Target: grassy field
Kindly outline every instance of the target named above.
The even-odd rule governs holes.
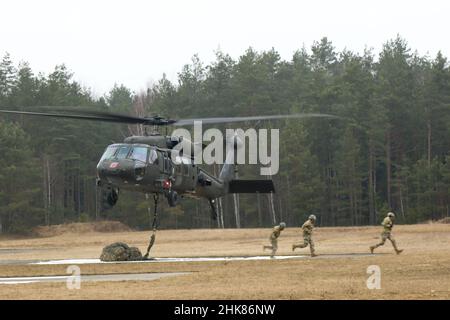
[[[394,232],[399,247],[406,251],[396,256],[390,243],[378,249],[376,255],[350,257],[346,254],[369,252],[369,246],[378,242],[381,228],[372,227],[316,228],[314,237],[319,257],[290,260],[252,261],[131,264],[93,264],[80,266],[82,274],[96,274],[191,271],[190,274],[146,282],[131,281],[115,282],[83,282],[80,290],[68,290],[64,283],[51,283],[0,285],[0,299],[450,299],[450,224],[423,224],[396,226]],[[1,264],[6,261],[46,259],[98,258],[104,246],[116,241],[122,241],[145,250],[149,232],[103,232],[75,229],[48,237],[21,239],[0,238],[0,277],[42,275],[65,275],[67,266],[51,265]],[[167,230],[159,232],[151,255],[159,257],[233,256],[263,255],[262,245],[268,242],[269,229],[223,230]],[[289,228],[280,236],[278,255],[292,255],[291,244],[301,239],[299,229]],[[365,284],[368,278],[367,269],[371,264],[381,267],[381,290],[369,290]],[[309,249],[303,249],[295,253],[304,256],[309,253]]]

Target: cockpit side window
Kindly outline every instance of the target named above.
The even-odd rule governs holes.
[[[148,148],[146,147],[144,147],[134,146],[131,151],[129,157],[131,159],[140,161],[146,163],[147,161]]]
[[[156,165],[157,163],[158,155],[155,149],[150,149],[149,162],[151,164],[155,163]]]

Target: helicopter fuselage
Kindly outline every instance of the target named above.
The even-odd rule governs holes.
[[[170,152],[161,149],[155,146],[139,143],[119,143],[108,146],[99,162],[97,166],[97,177],[99,186],[112,190],[117,190],[121,189],[146,193],[151,193],[164,194],[168,199],[170,205],[176,205],[176,201],[170,198],[176,195],[187,196],[199,198],[201,197],[212,199],[222,196],[226,193],[226,184],[222,181],[214,177],[193,163],[191,159],[186,157],[177,157],[176,161],[172,161]]]

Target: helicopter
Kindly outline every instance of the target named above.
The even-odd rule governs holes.
[[[106,209],[112,208],[118,202],[120,189],[155,195],[155,213],[159,194],[163,195],[171,207],[176,206],[182,197],[203,198],[208,200],[211,208],[211,215],[214,220],[217,216],[215,204],[216,199],[232,193],[275,193],[273,181],[269,179],[259,180],[240,180],[235,177],[237,171],[235,163],[234,153],[242,144],[238,136],[227,137],[227,144],[232,144],[231,152],[226,154],[226,160],[218,176],[213,175],[195,163],[193,153],[186,154],[180,153],[174,156],[173,151],[182,144],[189,144],[192,150],[205,147],[197,142],[190,141],[180,136],[171,136],[160,134],[157,128],[171,126],[191,126],[198,122],[205,124],[224,124],[242,122],[314,117],[335,117],[327,114],[300,114],[236,117],[198,118],[194,119],[167,119],[160,116],[140,117],[76,107],[39,107],[52,110],[52,112],[40,112],[0,110],[0,113],[83,120],[130,124],[139,124],[145,127],[153,126],[153,131],[142,136],[132,136],[125,138],[122,143],[115,143],[107,146],[97,165],[97,173],[96,184],[102,191],[102,207]]]

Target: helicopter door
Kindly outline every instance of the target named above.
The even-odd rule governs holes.
[[[192,179],[191,174],[192,176],[192,169],[191,171],[192,166],[191,162],[189,158],[182,157],[178,157],[175,163],[175,178],[174,187],[183,190],[194,190],[195,186],[195,179]]]
[[[157,150],[158,160],[159,158],[158,162],[159,170],[162,175],[164,172],[164,154],[162,152],[158,151]]]
[[[162,161],[160,161],[160,169],[161,173],[165,174],[170,175],[172,174],[173,168],[172,163],[170,159],[166,153],[160,153],[160,154]]]

